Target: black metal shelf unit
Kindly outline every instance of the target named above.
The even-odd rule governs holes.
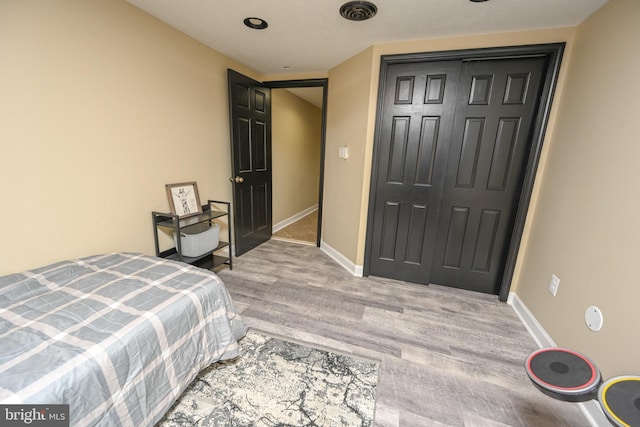
[[[229,220],[230,208],[230,203],[228,202],[213,200],[208,200],[207,204],[202,206],[203,213],[185,218],[180,218],[176,215],[168,213],[152,211],[152,215],[154,239],[156,256],[166,258],[183,262],[212,270],[222,265],[228,265],[232,270],[232,255],[230,246],[231,238],[231,229]],[[176,239],[176,246],[166,250],[160,251],[158,232],[159,227],[170,229],[180,236],[181,230],[188,227],[207,222],[211,225],[215,220],[223,217],[227,217],[227,231],[228,237],[227,241],[221,240],[216,248],[197,257],[189,257],[182,255],[181,238]],[[220,250],[228,248],[228,256],[219,254]],[[217,210],[217,206],[224,206],[224,210]]]

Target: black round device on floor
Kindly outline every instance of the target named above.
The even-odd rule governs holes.
[[[544,393],[556,399],[572,402],[582,402],[594,399],[601,382],[601,375],[599,370],[589,358],[577,352],[561,348],[545,348],[533,352],[527,357],[525,366],[528,376],[536,387]]]
[[[613,425],[623,427],[640,426],[640,376],[619,376],[610,379],[602,384],[598,391],[598,400],[606,416]]]

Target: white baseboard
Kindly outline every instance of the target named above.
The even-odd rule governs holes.
[[[510,293],[507,301],[512,307],[526,328],[540,348],[547,347],[557,347],[551,336],[547,333],[528,308],[516,293]],[[595,400],[577,403],[591,427],[610,427],[611,423],[607,419],[602,410],[599,403]]]
[[[516,293],[510,293],[507,301],[513,308],[516,313],[536,342],[536,343],[540,348],[549,347],[555,347],[557,346],[551,337],[537,320]]]
[[[322,239],[320,249],[344,268],[351,273],[354,277],[363,277],[363,266],[357,265],[350,260],[325,242]]]
[[[300,212],[288,218],[273,225],[272,232],[274,233],[301,219],[317,210],[318,210],[318,204],[315,205]]]

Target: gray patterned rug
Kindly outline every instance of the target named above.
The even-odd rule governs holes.
[[[313,348],[256,333],[250,330],[240,342],[242,356],[230,361],[218,362],[203,370],[159,423],[157,427],[188,426],[369,426],[373,424],[378,367],[377,363]]]

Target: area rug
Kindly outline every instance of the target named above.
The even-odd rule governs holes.
[[[159,423],[157,427],[189,426],[369,426],[373,424],[378,367],[377,363],[306,346],[261,334],[250,330],[240,342],[241,356],[230,361],[218,362],[203,370]]]

